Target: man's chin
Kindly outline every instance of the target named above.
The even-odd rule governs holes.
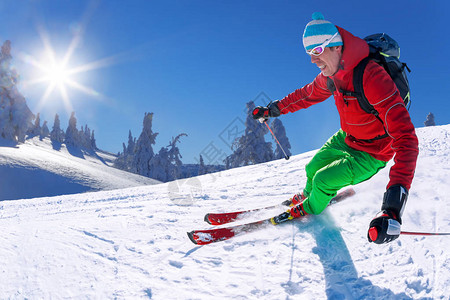
[[[321,70],[322,75],[328,77],[334,75],[334,73],[331,73],[328,68],[324,68],[326,69]]]
[[[324,76],[330,76],[326,74],[328,74],[328,69],[329,68],[325,67],[322,69],[319,68],[321,72]]]

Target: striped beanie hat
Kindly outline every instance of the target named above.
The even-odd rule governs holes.
[[[333,36],[338,31],[335,25],[328,21],[324,20],[324,16],[319,12],[316,12],[311,15],[313,20],[308,23],[305,28],[303,35],[303,44],[306,51],[309,51],[315,47],[320,45]],[[332,47],[336,46],[343,45],[342,39],[339,33],[333,39],[326,47]]]

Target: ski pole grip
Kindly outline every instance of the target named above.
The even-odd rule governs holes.
[[[376,227],[372,227],[370,228],[368,233],[370,238],[372,242],[376,241],[378,236],[378,231]]]

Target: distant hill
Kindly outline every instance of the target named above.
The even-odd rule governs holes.
[[[151,185],[161,183],[156,180],[119,170],[111,167],[115,155],[103,151],[89,152],[74,148],[67,148],[65,144],[54,146],[48,138],[41,141],[36,137],[16,146],[6,139],[0,139],[0,200],[10,200],[26,198],[42,197],[96,191],[118,189],[143,185]]]

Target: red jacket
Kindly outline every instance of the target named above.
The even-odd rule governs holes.
[[[363,76],[363,86],[366,97],[378,112],[389,137],[369,142],[364,140],[370,140],[385,133],[382,123],[373,115],[363,111],[355,97],[345,96],[339,90],[354,91],[353,82],[353,70],[361,60],[368,56],[369,48],[365,41],[338,27],[344,43],[344,50],[342,55],[338,72],[330,78],[335,82],[336,90],[333,95],[340,117],[341,128],[347,135],[345,141],[351,148],[369,153],[374,158],[388,162],[395,154],[394,163],[390,171],[390,181],[387,187],[397,184],[401,184],[409,190],[414,174],[418,152],[418,140],[408,112],[394,83],[383,67],[372,61],[368,63]],[[281,114],[297,111],[326,100],[332,94],[327,87],[327,78],[320,73],[313,82],[295,91],[284,98],[278,104]]]

